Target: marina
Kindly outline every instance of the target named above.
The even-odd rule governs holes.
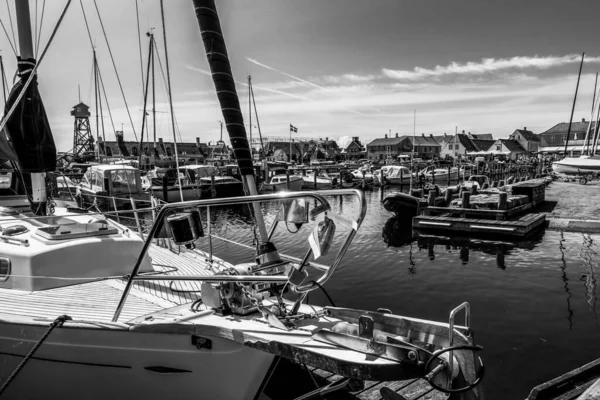
[[[596,289],[600,247],[600,92],[597,72],[590,92],[588,67],[600,62],[594,55],[492,57],[475,46],[487,32],[458,34],[463,25],[478,26],[480,14],[517,21],[514,8],[493,6],[440,8],[438,13],[463,23],[442,30],[454,39],[442,42],[441,31],[405,40],[404,29],[416,32],[418,15],[439,19],[420,3],[340,6],[259,0],[250,4],[209,0],[119,2],[85,0],[48,5],[50,17],[42,33],[46,2],[11,0],[0,6],[0,50],[9,46],[15,57],[0,57],[4,112],[0,124],[0,399],[150,399],[297,400],[322,399],[357,400],[600,400],[600,354]],[[443,46],[452,57],[467,54],[451,44],[460,37],[482,61],[445,61],[428,39]],[[577,77],[568,123],[555,121]],[[67,89],[76,83],[78,101],[67,116]],[[557,2],[549,11],[550,20],[566,14]],[[500,55],[503,32],[490,23]],[[530,14],[538,8],[522,4],[522,13]],[[354,37],[357,26],[369,34]],[[135,42],[124,28],[136,30]],[[418,42],[428,51],[414,53]]]

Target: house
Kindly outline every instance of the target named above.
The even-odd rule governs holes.
[[[389,137],[386,133],[384,138],[379,138],[372,141],[366,146],[367,150],[367,158],[371,160],[379,160],[386,159],[389,157],[395,158],[401,154],[409,154],[412,150],[412,143],[407,136],[400,136],[396,133],[395,137]]]
[[[496,141],[495,139],[471,139],[471,141],[476,147],[478,152],[479,151],[486,151],[492,147]]]
[[[116,141],[103,141],[101,136],[98,137],[99,154],[109,157],[115,157],[138,158],[140,154],[146,158],[146,163],[154,164],[157,159],[174,160],[175,146],[174,142],[164,142],[162,138],[158,138],[156,145],[152,142],[144,142],[140,149],[140,143],[136,141],[126,141],[124,140],[122,131],[116,131]],[[190,163],[203,164],[206,160],[206,155],[199,138],[196,138],[196,143],[183,142],[177,144],[177,150],[179,158],[182,163]]]
[[[469,131],[469,135],[471,139],[476,140],[490,140],[494,141],[492,133],[482,134],[471,134]]]
[[[509,159],[516,160],[525,156],[529,153],[515,140],[507,139],[497,139],[491,147],[486,150],[492,152],[500,152],[505,154]]]
[[[420,136],[407,136],[407,138],[414,147],[414,153],[415,157],[425,159],[432,159],[440,156],[441,146],[435,139],[431,133],[428,137],[424,133]]]
[[[449,157],[458,159],[470,152],[480,151],[473,141],[468,135],[463,133],[460,133],[456,135],[448,136],[445,141],[441,144],[440,157],[445,158]]]
[[[341,151],[340,155],[347,160],[357,160],[366,158],[366,148],[363,147],[361,141],[360,143],[359,137],[352,137],[352,141],[344,148]]]
[[[305,151],[306,147],[303,142],[293,141],[269,141],[265,146],[265,151],[268,160],[277,161],[285,161],[289,162],[294,161],[298,162],[304,158]],[[281,150],[276,154],[275,154],[277,150]],[[283,155],[285,155],[285,159],[283,159]],[[291,157],[289,156],[291,151]]]
[[[569,132],[569,122],[563,122],[557,124],[546,131],[539,134],[540,142],[539,152],[556,153],[564,152],[567,138],[567,132]],[[587,133],[589,128],[590,137],[595,129],[595,123],[591,121],[591,124],[584,119],[580,122],[572,122],[570,131],[567,152],[571,155],[580,155],[583,150]],[[600,146],[597,147],[600,151]]]
[[[517,129],[510,135],[508,139],[512,140],[516,140],[527,152],[532,153],[536,153],[539,151],[540,143],[540,138],[531,131],[525,127],[522,129]]]

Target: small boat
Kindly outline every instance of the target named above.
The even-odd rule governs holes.
[[[382,201],[384,208],[388,211],[394,213],[398,217],[412,220],[412,218],[418,214],[419,204],[419,200],[415,197],[402,193],[398,192],[387,195]]]
[[[324,172],[309,171],[306,176],[303,176],[302,178],[304,182],[304,188],[313,189],[331,189],[333,186],[333,179],[328,176]],[[316,178],[314,177],[316,173]]]
[[[596,155],[592,156],[585,156],[574,158],[568,157],[552,163],[553,171],[558,174],[573,175],[590,175],[595,176],[600,175],[600,155]]]
[[[88,168],[81,181],[77,186],[77,196],[79,204],[84,207],[96,206],[100,211],[132,209],[131,200],[136,201],[136,207],[144,207],[150,205],[150,196],[144,192],[142,186],[141,173],[137,168],[125,165],[103,164],[92,165]]]
[[[276,175],[271,178],[268,183],[264,182],[261,187],[261,191],[286,191],[284,190],[298,191],[302,189],[304,185],[304,181],[302,176],[294,175],[289,175],[289,190],[288,187],[288,182],[287,175],[279,174],[281,175]]]
[[[476,185],[477,189],[482,189],[485,184],[487,184],[487,187],[490,187],[490,182],[488,177],[484,175],[471,175],[468,180],[464,182],[462,186],[468,189]]]
[[[396,165],[392,166],[388,166],[385,175],[385,179],[387,184],[394,185],[406,184],[410,183],[411,178],[412,174],[411,175],[410,169],[404,166],[399,166]],[[383,171],[385,167],[383,167],[382,170]]]
[[[350,172],[353,176],[355,180],[365,180],[368,182],[372,182],[373,180],[373,174],[371,171],[364,169],[358,169]]]

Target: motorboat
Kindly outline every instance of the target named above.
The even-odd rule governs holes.
[[[418,174],[419,176],[423,176],[427,179],[439,180],[451,178],[449,179],[457,179],[463,175],[464,170],[457,167],[451,167],[450,169],[446,168],[437,168],[433,166],[428,166],[420,171]]]
[[[302,176],[296,175],[289,175],[289,184],[288,181],[288,176],[283,174],[282,174],[272,176],[268,182],[263,182],[261,187],[261,191],[284,191],[288,190],[293,191],[297,191],[302,189],[304,185],[304,180]]]
[[[595,155],[593,156],[586,156],[573,158],[569,157],[563,159],[552,163],[553,171],[558,174],[573,175],[590,175],[595,176],[600,175],[600,155]]]
[[[409,168],[402,166],[394,165],[392,166],[388,166],[384,174],[386,183],[393,185],[397,185],[406,184],[410,183],[412,174]],[[386,167],[382,167],[382,174],[383,172]]]
[[[333,178],[329,177],[326,173],[317,171],[308,171],[306,175],[302,177],[304,184],[304,188],[317,189],[330,189],[334,186],[333,183]]]
[[[81,181],[77,186],[77,191],[76,196],[81,207],[93,207],[103,211],[114,210],[133,209],[132,201],[136,204],[136,207],[144,207],[150,205],[150,196],[143,190],[142,185],[141,172],[136,168],[128,165],[108,164],[100,164],[96,165],[91,165],[86,171]]]
[[[352,176],[353,174],[354,180],[364,180],[367,182],[372,182],[373,180],[373,174],[370,170],[363,168],[351,171]]]

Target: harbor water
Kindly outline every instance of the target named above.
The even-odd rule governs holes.
[[[415,237],[408,226],[397,220],[381,206],[379,189],[366,193],[368,205],[367,216],[338,270],[325,286],[337,306],[367,309],[389,308],[396,314],[447,322],[449,311],[466,300],[471,304],[472,320],[476,343],[485,347],[481,355],[486,365],[484,384],[487,399],[524,399],[533,387],[600,357],[600,328],[596,306],[596,288],[599,263],[600,235],[547,231],[532,239],[515,242],[438,237]],[[251,245],[254,235],[251,212],[247,207],[229,207],[211,211],[211,228],[213,233]],[[301,258],[308,246],[304,239],[294,233],[297,227],[283,225],[273,237],[279,249]],[[232,263],[252,260],[252,250],[213,238],[212,243],[214,253]],[[358,207],[351,196],[330,199],[333,210],[349,217]],[[315,291],[310,294],[311,302],[326,306],[329,302],[322,293]],[[272,220],[277,211],[277,205],[265,209],[267,220]],[[206,249],[209,243],[205,239],[199,247]],[[462,314],[456,323],[463,324]],[[343,235],[344,229],[339,229],[336,234]]]

